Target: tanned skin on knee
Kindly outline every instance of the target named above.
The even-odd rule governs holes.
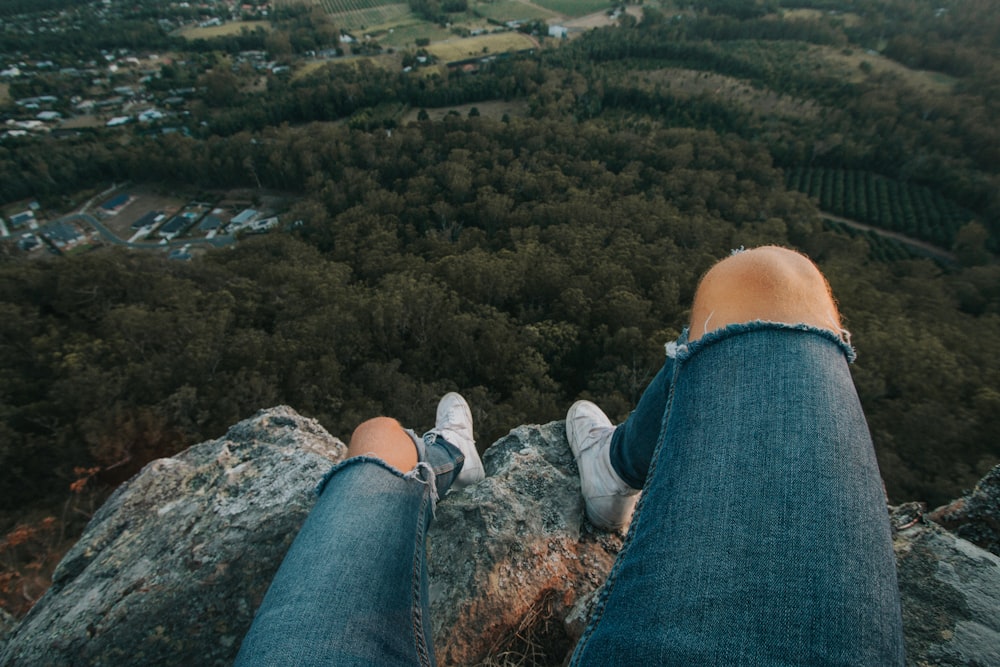
[[[764,321],[809,325],[830,330],[838,335],[842,334],[841,319],[828,283],[814,263],[802,254],[792,250],[775,246],[766,246],[735,254],[717,263],[703,278],[697,289],[692,310],[690,337],[692,342],[706,334],[730,324]]]
[[[357,427],[351,437],[347,452],[347,457],[362,456],[375,456],[401,472],[408,472],[416,466],[418,459],[416,445],[396,419],[385,417],[377,417],[366,421]]]

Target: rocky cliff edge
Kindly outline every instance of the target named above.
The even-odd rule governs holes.
[[[172,458],[155,461],[111,496],[55,571],[53,586],[3,642],[0,665],[230,665],[270,580],[314,500],[313,488],[331,464],[344,457],[345,446],[316,423],[280,406],[233,426],[223,438],[197,445]],[[560,665],[581,631],[588,607],[621,546],[620,536],[595,530],[584,517],[577,473],[561,421],[518,428],[492,446],[484,456],[487,480],[441,500],[429,539],[430,591],[435,642],[440,665],[473,665],[493,656],[493,664]],[[975,492],[972,517],[949,512],[956,534],[927,519],[918,504],[891,508],[902,595],[908,658],[910,665],[1000,665],[1000,557],[958,536],[972,534],[987,547],[996,545],[1000,492],[986,480]]]

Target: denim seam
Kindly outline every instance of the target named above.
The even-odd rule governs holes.
[[[853,363],[857,356],[856,349],[850,344],[850,333],[844,328],[839,334],[833,330],[802,323],[794,324],[761,320],[756,320],[750,322],[729,324],[722,328],[706,333],[694,342],[687,342],[690,335],[689,330],[685,331],[677,342],[675,357],[677,361],[688,359],[705,347],[737,335],[766,330],[780,330],[808,332],[829,340],[840,347],[849,363]]]
[[[688,343],[689,330],[685,329],[672,350],[668,348],[668,355],[673,350],[676,364],[671,382],[657,442],[646,478],[647,482],[655,477],[655,473],[663,444],[666,438],[666,428],[674,399],[676,385],[686,363],[703,348],[736,335],[764,330],[783,330],[800,331],[817,334],[838,345],[850,363],[856,357],[855,352],[848,342],[850,336],[845,331],[843,337],[830,330],[803,324],[793,324],[759,321],[732,325],[708,333],[693,343]],[[642,524],[646,494],[642,494],[634,511],[634,517],[614,565],[609,573],[592,616],[579,641],[571,665],[580,665],[589,640],[596,631],[603,618],[607,605],[621,572],[625,552],[629,549]]]
[[[577,649],[574,653],[573,665],[579,665],[587,644],[603,618],[625,559],[625,553],[629,548],[643,520],[642,508],[645,504],[646,494],[642,493],[633,513],[633,519],[621,548],[609,573],[591,618],[577,644]],[[687,338],[688,332],[686,328],[677,340],[677,344],[674,348],[674,372],[670,379],[670,387],[667,391],[666,406],[663,411],[663,416],[660,420],[660,431],[646,477],[647,483],[656,475],[656,465],[660,458],[660,450],[666,440],[667,420],[674,402],[674,389],[677,385],[677,379],[684,364],[691,355],[686,353],[688,349]]]
[[[434,663],[427,644],[424,632],[422,598],[421,592],[424,551],[423,545],[426,538],[426,527],[428,522],[425,516],[428,497],[437,492],[433,481],[424,482],[428,488],[422,497],[420,509],[417,519],[418,522],[414,547],[413,569],[411,575],[411,615],[412,627],[414,634],[415,648],[420,664],[426,667],[432,667]],[[434,509],[434,502],[432,497],[432,513]]]
[[[641,493],[633,514],[634,519],[630,525],[625,540],[612,568],[608,575],[591,618],[579,640],[571,665],[580,665],[588,642],[602,620],[609,599],[614,589],[624,562],[623,554],[628,550],[643,519],[642,509],[645,503],[646,494]],[[676,382],[685,359],[678,354],[667,397],[659,434],[646,477],[646,481],[653,479],[662,446],[665,441],[666,425],[673,404]],[[687,332],[686,329],[679,339],[678,352],[685,348]]]

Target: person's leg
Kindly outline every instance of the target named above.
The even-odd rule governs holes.
[[[452,393],[441,400],[435,428],[420,442],[391,418],[375,418],[360,425],[352,436],[346,460],[334,467],[320,485],[320,496],[276,574],[241,647],[236,665],[258,665],[434,665],[427,597],[425,537],[437,496],[482,478],[482,467],[472,439],[471,415],[463,399]]]
[[[566,422],[567,437],[581,474],[581,483],[588,517],[599,529],[620,530],[628,525],[639,491],[643,487],[660,431],[673,371],[674,360],[669,354],[664,365],[644,391],[636,408],[622,424],[614,426],[600,408],[590,401],[578,401],[568,410]]]
[[[674,358],[668,354],[665,363],[644,391],[635,409],[624,422],[617,427],[612,436],[609,453],[611,465],[627,485],[635,489],[640,489],[644,486],[661,427],[669,390],[673,376]]]
[[[897,665],[903,663],[900,607],[887,513],[870,436],[848,369],[850,350],[824,278],[810,261],[786,249],[762,248],[723,260],[702,280],[692,312],[691,342],[679,346],[659,442],[629,535],[573,658],[574,665],[631,664]]]

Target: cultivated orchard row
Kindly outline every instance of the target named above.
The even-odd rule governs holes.
[[[367,10],[393,4],[406,4],[391,0],[312,0],[313,4],[319,5],[327,12],[331,14],[336,14]],[[277,6],[293,4],[294,0],[278,0]]]
[[[374,25],[398,19],[402,15],[409,13],[408,3],[391,0],[312,0],[313,4],[319,6],[328,14],[339,17],[346,22],[344,27],[351,27],[363,25]],[[278,0],[278,5],[289,4],[298,0]]]
[[[869,245],[869,257],[875,261],[887,262],[910,259],[921,256],[908,246],[871,230],[861,230],[839,221],[824,219],[825,227],[839,233],[848,235],[852,238],[863,237]]]
[[[825,168],[798,167],[787,171],[786,178],[788,188],[802,192],[817,200],[822,210],[926,241],[944,248],[951,248],[959,229],[975,216],[939,193],[926,187],[883,177],[866,171]]]
[[[318,0],[318,2],[329,14],[335,14],[367,10],[393,4],[401,4],[390,0]]]

